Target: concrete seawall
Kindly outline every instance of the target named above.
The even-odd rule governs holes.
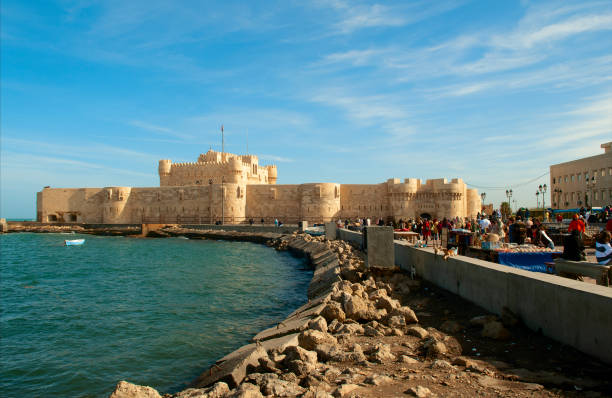
[[[395,241],[395,264],[406,270],[415,267],[417,275],[430,282],[499,315],[505,307],[520,317],[527,327],[535,331],[541,331],[544,335],[598,358],[608,363],[612,363],[612,346],[608,343],[612,330],[612,288],[584,283],[552,275],[531,272],[463,256],[454,256],[445,261],[430,248],[415,248],[399,241]],[[342,229],[337,232],[340,239],[357,244],[361,242],[361,233]]]

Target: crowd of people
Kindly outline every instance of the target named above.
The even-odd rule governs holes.
[[[494,234],[498,236],[500,242],[522,244],[529,243],[539,246],[554,249],[555,245],[552,238],[548,235],[546,225],[540,217],[530,217],[529,209],[520,209],[515,215],[504,218],[499,210],[494,211],[492,215],[480,214],[474,219],[456,217],[449,219],[423,218],[391,220],[385,221],[381,218],[374,221],[368,218],[358,219],[354,222],[347,219],[343,221],[338,220],[338,225],[347,228],[352,225],[358,228],[370,225],[391,226],[397,231],[410,231],[418,234],[420,239],[427,243],[432,240],[434,244],[439,240],[443,228],[458,230],[475,233],[479,235]],[[607,206],[597,213],[585,208],[574,214],[567,229],[568,235],[564,237],[563,246],[563,258],[578,261],[585,260],[583,236],[589,223],[606,223],[605,227],[596,237],[596,257],[599,264],[612,264],[612,248],[610,244],[610,238],[612,231],[612,206]],[[555,219],[558,223],[563,221],[562,215],[558,215]],[[550,217],[544,217],[547,221]]]

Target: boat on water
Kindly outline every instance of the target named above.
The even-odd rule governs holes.
[[[83,245],[85,241],[85,239],[76,239],[72,240],[65,240],[64,243],[65,246],[79,245]]]

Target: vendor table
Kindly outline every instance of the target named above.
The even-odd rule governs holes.
[[[498,260],[499,264],[505,265],[526,270],[545,273],[547,272],[547,267],[545,263],[552,262],[554,258],[558,257],[563,253],[559,252],[498,252]]]
[[[489,250],[471,246],[467,249],[466,254],[467,256],[484,260],[500,264],[531,271],[547,273],[547,267],[545,263],[554,261],[552,260],[560,257],[562,253],[560,252],[504,252],[493,250]]]

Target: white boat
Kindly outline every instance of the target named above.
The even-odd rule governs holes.
[[[65,246],[78,245],[80,245],[84,244],[85,240],[86,239],[75,239],[73,240],[65,240],[64,243]]]

